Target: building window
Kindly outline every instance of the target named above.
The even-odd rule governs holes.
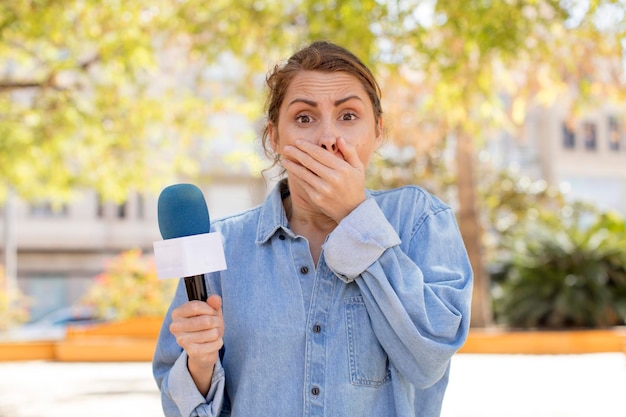
[[[614,151],[620,151],[621,133],[621,128],[620,124],[618,120],[615,116],[609,116],[608,121],[608,140],[609,150]]]
[[[592,151],[596,150],[597,144],[597,133],[596,124],[591,122],[583,122],[583,134],[584,146],[586,150]]]
[[[42,201],[44,202],[32,203],[30,206],[30,217],[53,218],[64,218],[68,216],[69,212],[68,206],[65,204],[54,204],[48,201]]]
[[[566,149],[574,149],[575,147],[575,132],[567,122],[563,122],[562,125],[562,131],[563,147]]]
[[[105,206],[101,195],[97,194],[96,210],[96,214],[97,218],[104,218],[105,214]]]
[[[25,279],[26,292],[27,296],[36,301],[32,305],[30,313],[32,320],[36,320],[49,313],[68,305],[70,300],[68,298],[69,286],[69,282],[67,278],[63,276],[51,275],[36,275]]]
[[[129,202],[125,201],[119,204],[115,204],[110,202],[106,203],[100,195],[97,196],[96,217],[102,219],[107,218],[110,216],[114,216],[119,219],[124,219],[128,217],[128,203]]]
[[[125,202],[118,204],[117,207],[116,212],[117,210],[117,218],[122,219],[126,218],[127,216],[127,212],[128,204],[126,200]]]

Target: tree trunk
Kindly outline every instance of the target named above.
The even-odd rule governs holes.
[[[4,211],[4,266],[5,288],[0,288],[0,292],[5,290],[11,303],[15,301],[13,298],[18,289],[17,278],[17,246],[15,236],[15,193],[9,185],[5,202]]]
[[[486,327],[492,324],[492,311],[489,278],[485,271],[483,259],[482,232],[478,207],[477,208],[475,173],[475,152],[473,139],[461,128],[456,129],[456,163],[459,209],[458,213],[459,219],[459,226],[469,257],[474,274],[474,286],[471,307],[471,327]]]

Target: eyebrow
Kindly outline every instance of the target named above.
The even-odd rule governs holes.
[[[291,105],[299,102],[302,103],[306,104],[313,107],[317,107],[318,106],[317,102],[314,101],[301,98],[296,98],[290,102],[288,106],[292,106]],[[362,100],[359,96],[355,95],[351,95],[344,98],[339,99],[334,102],[334,107],[339,106],[344,103],[350,100],[355,99],[362,101]]]

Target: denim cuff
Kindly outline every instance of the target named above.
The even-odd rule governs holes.
[[[342,280],[347,283],[351,282],[380,257],[386,249],[399,245],[401,241],[396,231],[387,220],[384,214],[373,198],[368,198],[340,222],[337,227],[329,236],[323,246],[325,260],[330,269]]]
[[[206,397],[199,392],[191,376],[187,367],[187,361],[188,357],[185,351],[183,351],[172,367],[169,377],[169,386],[171,390],[171,394],[180,411],[182,416],[215,417],[219,415],[224,396],[225,380],[224,371],[219,360],[216,364],[213,373],[211,387]]]

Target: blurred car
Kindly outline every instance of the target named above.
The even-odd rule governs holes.
[[[0,332],[0,340],[17,340],[22,341],[45,340],[60,340],[64,338],[66,334],[68,326],[89,326],[100,323],[107,321],[96,316],[94,309],[86,306],[72,306],[61,308],[45,315],[39,319],[21,326],[9,329],[4,332]]]

